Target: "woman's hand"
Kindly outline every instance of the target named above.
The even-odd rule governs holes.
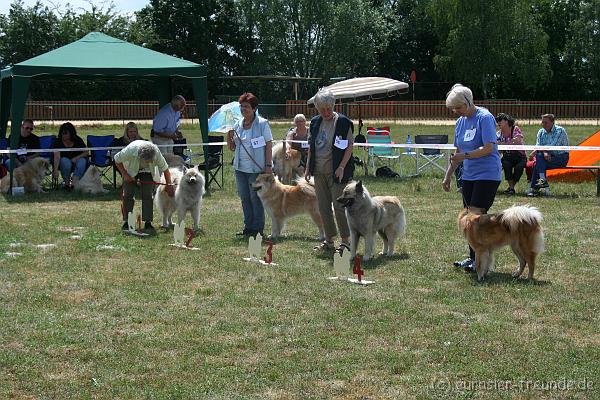
[[[451,156],[451,160],[454,164],[454,162],[459,163],[465,160],[465,155],[466,154],[458,152],[460,153],[455,153]]]
[[[344,175],[344,168],[340,166],[336,169],[335,173],[335,177],[341,182],[342,179]]]
[[[450,190],[451,178],[446,176],[443,181],[442,183],[443,189],[445,192],[449,192]]]

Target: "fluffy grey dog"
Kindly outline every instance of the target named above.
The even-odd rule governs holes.
[[[176,186],[174,197],[169,197],[165,190],[165,186],[161,185],[158,190],[155,197],[155,205],[159,209],[163,216],[162,227],[167,228],[173,225],[172,218],[173,213],[177,210],[178,222],[184,220],[187,212],[190,211],[193,222],[193,226],[196,231],[200,229],[200,211],[202,203],[202,199],[205,192],[205,180],[203,176],[196,167],[187,169],[171,168],[169,169],[172,181]],[[166,182],[162,177],[161,182]]]
[[[341,203],[345,209],[351,235],[351,258],[355,257],[359,240],[361,236],[365,238],[365,253],[362,261],[367,261],[372,258],[375,246],[376,233],[380,235],[384,242],[383,251],[379,254],[391,256],[394,252],[394,245],[397,237],[404,234],[406,225],[405,213],[399,199],[394,196],[379,196],[371,197],[367,189],[363,186],[361,181],[353,181],[346,186],[341,196],[336,199]]]

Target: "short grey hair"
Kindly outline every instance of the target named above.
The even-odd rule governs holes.
[[[157,150],[156,146],[153,144],[149,142],[143,142],[142,144],[141,142],[138,152],[138,156],[141,160],[149,162],[153,160],[156,154]]]
[[[176,95],[172,98],[171,103],[172,104],[178,103],[182,105],[186,105],[186,101],[184,97],[181,95]]]
[[[542,115],[542,119],[546,118],[550,120],[553,124],[555,121],[555,115],[550,113],[547,113]]]
[[[322,88],[317,93],[314,98],[314,104],[317,109],[320,109],[324,107],[329,107],[333,108],[335,104],[335,98],[332,92],[328,89]]]
[[[446,95],[446,108],[457,108],[464,104],[468,107],[474,106],[473,99],[473,95],[471,90],[467,87],[457,82]]]
[[[306,118],[304,114],[300,113],[295,115],[293,121],[294,123],[300,121],[306,121]]]

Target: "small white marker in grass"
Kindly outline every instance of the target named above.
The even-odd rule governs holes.
[[[123,231],[128,234],[136,236],[143,237],[149,236],[149,234],[142,232],[141,231],[141,227],[137,227],[140,229],[136,229],[136,225],[138,225],[139,219],[139,214],[135,213],[133,211],[128,213],[128,217],[127,221],[128,225],[128,231]]]
[[[193,229],[186,229],[184,219],[177,224],[175,224],[173,234],[174,239],[174,243],[169,245],[175,247],[182,248],[190,250],[200,250],[200,249],[192,246],[191,243],[194,237],[195,237],[195,233]],[[185,241],[186,231],[188,235],[187,239]]]
[[[268,241],[269,247],[268,258],[262,259],[261,260],[262,236],[259,232],[255,237],[250,236],[248,240],[248,251],[249,257],[244,258],[245,261],[253,262],[265,265],[271,265],[276,266],[277,264],[272,262],[272,243]]]

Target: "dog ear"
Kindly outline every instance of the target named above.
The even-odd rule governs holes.
[[[362,182],[363,181],[359,180],[356,185],[356,193],[360,194],[363,193],[363,187]]]

